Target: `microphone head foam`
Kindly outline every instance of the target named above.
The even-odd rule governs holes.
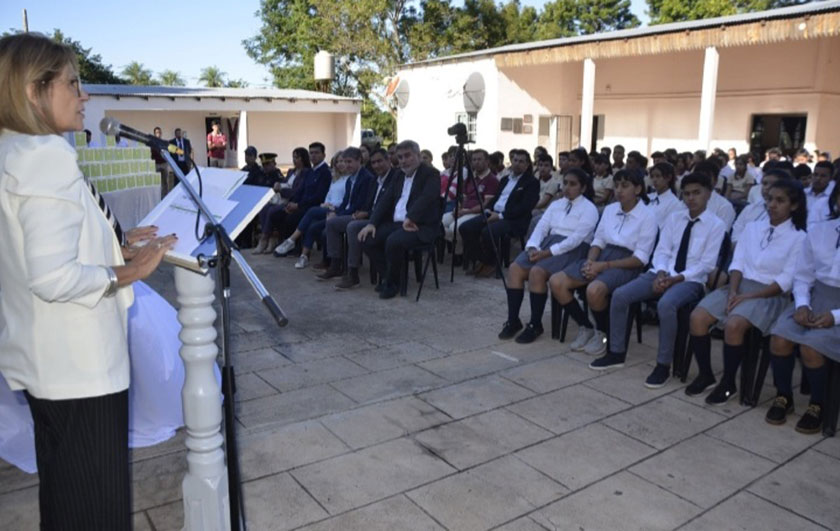
[[[114,136],[119,133],[121,124],[118,120],[112,117],[104,117],[100,122],[100,130],[105,134],[110,136]]]

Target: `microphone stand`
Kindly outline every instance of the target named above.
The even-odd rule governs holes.
[[[279,326],[288,325],[288,319],[245,260],[221,223],[216,221],[210,210],[185,176],[168,151],[160,146],[152,146],[166,160],[200,212],[209,221],[205,227],[205,236],[215,236],[217,255],[208,257],[199,254],[199,262],[203,267],[218,268],[218,287],[221,310],[221,347],[224,364],[222,371],[222,386],[228,478],[228,488],[231,531],[238,531],[245,528],[244,504],[242,497],[234,414],[235,378],[230,349],[230,265],[233,260],[240,269]]]

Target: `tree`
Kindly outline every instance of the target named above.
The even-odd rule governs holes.
[[[635,27],[639,25],[640,21],[630,10],[630,0],[555,0],[545,4],[543,11],[539,17],[535,33],[536,38],[541,40],[575,36]]]
[[[232,88],[244,88],[249,86],[249,84],[244,80],[240,79],[237,79],[233,80],[229,80],[225,83],[225,87]]]
[[[133,61],[125,66],[121,73],[130,85],[154,85],[158,83],[152,79],[152,70],[145,68],[143,64],[136,61]]]
[[[111,70],[111,66],[103,64],[100,54],[91,54],[91,48],[84,48],[79,42],[65,36],[59,29],[55,29],[52,37],[55,41],[69,46],[75,51],[79,65],[79,74],[81,79],[84,83],[97,84],[125,84],[124,80],[120,78]]]
[[[808,0],[647,0],[650,25],[663,23],[702,19],[770,9],[805,3]]]
[[[186,85],[185,81],[181,76],[179,72],[171,70],[165,70],[160,72],[158,76],[158,81],[160,85],[168,86],[181,87]]]
[[[210,66],[202,69],[199,79],[206,87],[224,87],[226,80],[226,73],[222,71],[216,66]]]

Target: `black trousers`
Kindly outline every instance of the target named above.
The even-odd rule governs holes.
[[[41,530],[98,531],[131,530],[131,504],[128,449],[128,390],[98,397],[64,400],[49,400],[36,398],[25,392],[33,417],[37,464],[39,475],[39,497]]]
[[[364,248],[381,277],[394,285],[398,285],[402,268],[404,257],[407,250],[423,243],[419,237],[419,232],[407,232],[402,227],[402,222],[382,223],[376,230],[375,238],[368,237],[364,244]]]
[[[478,216],[468,220],[458,227],[464,247],[464,256],[466,260],[477,260],[488,265],[495,265],[495,256],[491,239],[491,233],[497,242],[506,237],[518,234],[516,228],[507,220],[503,219],[492,222],[487,225],[483,216]]]

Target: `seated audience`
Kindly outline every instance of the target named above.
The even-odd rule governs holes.
[[[732,204],[715,190],[714,190],[711,195],[707,208],[721,219],[725,223],[727,230],[731,229],[736,217],[736,213]],[[693,171],[703,173],[710,176],[714,186],[716,186],[719,172],[718,166],[710,160],[705,160],[696,164]]]
[[[756,183],[755,177],[748,171],[747,161],[747,157],[742,155],[736,159],[734,170],[729,178],[727,187],[725,197],[735,204],[746,204],[750,190]]]
[[[669,162],[660,162],[652,167],[650,173],[650,180],[654,191],[648,194],[649,202],[648,206],[653,210],[659,229],[661,230],[671,214],[678,211],[685,210],[686,206],[680,200],[675,193],[676,190],[675,185],[676,179],[674,167]],[[704,201],[704,210],[706,205]]]
[[[825,161],[817,163],[814,168],[811,184],[805,191],[806,197],[808,204],[809,218],[808,220],[809,224],[820,222],[828,219],[830,214],[829,209],[829,201],[828,199],[836,186],[836,182],[834,180],[836,168],[831,162]]]
[[[602,211],[603,207],[612,202],[614,190],[612,171],[608,157],[602,153],[593,158],[594,175],[592,180],[593,202]]]
[[[299,191],[306,179],[306,175],[311,171],[309,152],[306,148],[298,147],[293,150],[292,157],[294,166],[288,173],[285,185],[292,183],[291,188],[284,188],[281,183],[281,189],[261,211],[258,216],[261,232],[260,240],[253,252],[254,254],[271,253],[278,244],[280,239],[275,236],[275,228],[270,219],[276,216],[280,216],[287,206],[290,197],[294,197]]]
[[[478,189],[478,196],[472,182],[467,178],[463,184],[463,191],[459,199],[460,203],[457,213],[457,226],[461,225],[467,221],[481,214],[483,205],[487,205],[496,193],[498,186],[498,180],[489,167],[489,156],[484,149],[476,149],[471,152],[471,167]],[[445,213],[442,219],[446,241],[453,241],[456,222],[455,209]],[[453,251],[456,261],[460,261],[463,247],[462,241],[458,238],[457,247]]]

